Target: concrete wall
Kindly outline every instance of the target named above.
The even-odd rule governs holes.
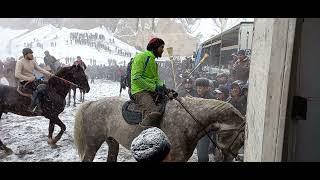
[[[251,24],[242,24],[242,25],[239,31],[239,49],[251,49],[252,47],[253,30],[253,25]]]
[[[252,51],[249,81],[249,89],[247,113],[246,138],[245,145],[245,161],[280,161],[283,143],[284,125],[286,112],[288,88],[290,75],[291,62],[295,25],[296,19],[289,19],[285,18],[277,19],[273,18],[265,19],[256,18],[254,25],[254,32],[252,46]]]

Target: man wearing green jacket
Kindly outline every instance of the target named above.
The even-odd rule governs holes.
[[[141,123],[140,121],[140,126],[145,127],[152,126],[159,127],[161,115],[159,106],[156,105],[155,100],[159,95],[164,94],[169,91],[165,87],[163,81],[159,79],[158,67],[155,61],[156,58],[161,57],[164,50],[164,46],[165,44],[163,40],[159,38],[154,38],[150,40],[147,46],[147,50],[143,52],[136,55],[133,60],[131,67],[131,93],[136,104],[138,104],[140,109],[143,113],[143,119]]]

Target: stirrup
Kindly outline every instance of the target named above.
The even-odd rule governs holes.
[[[38,106],[36,105],[32,110],[32,112],[35,112]]]
[[[155,126],[150,126],[142,125],[140,121],[139,125],[140,127],[145,128],[151,128]]]

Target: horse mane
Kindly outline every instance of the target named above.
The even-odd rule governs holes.
[[[190,97],[186,96],[188,97],[183,97],[181,98],[183,103],[186,102],[187,104],[200,105],[198,106],[204,109],[215,109],[215,112],[220,113],[225,113],[225,111],[231,110],[237,115],[244,118],[244,116],[234,107],[230,104],[230,103],[214,99],[206,99],[194,97]]]
[[[54,74],[59,77],[60,77],[64,75],[66,71],[66,70],[70,70],[72,66],[66,66],[68,67],[63,67],[58,71]]]

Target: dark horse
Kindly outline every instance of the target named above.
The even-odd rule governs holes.
[[[43,116],[50,120],[49,125],[48,143],[51,145],[55,145],[58,140],[59,140],[66,129],[65,124],[60,120],[58,116],[64,109],[66,103],[65,98],[70,89],[72,82],[82,88],[85,92],[89,92],[90,89],[87,78],[82,68],[74,65],[75,66],[65,67],[58,71],[55,75],[48,80],[47,86],[44,94],[39,97],[40,106],[42,110],[42,113],[37,112],[33,112],[27,111],[31,101],[30,97],[24,96],[17,92],[17,88],[4,85],[0,85],[0,119],[3,112],[4,113],[10,112],[16,114],[24,116]],[[52,138],[55,124],[59,126],[61,130],[56,137]],[[0,149],[8,152],[11,150],[5,146],[0,139]]]
[[[76,107],[76,91],[77,87],[71,87],[68,94],[68,101],[67,106],[70,106],[71,100],[71,89],[73,92],[73,106]],[[84,102],[84,97],[85,93],[83,89],[79,88],[80,94],[80,102]]]
[[[2,72],[3,78],[4,76],[9,83],[9,86],[15,87],[17,86],[17,82],[15,76],[15,70],[16,62],[18,61],[12,60],[8,61],[5,61],[3,64],[3,68]]]

